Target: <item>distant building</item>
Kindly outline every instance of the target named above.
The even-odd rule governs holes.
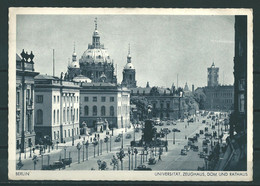
[[[34,72],[34,64],[33,60],[34,56],[32,52],[29,54],[23,50],[21,54],[21,58],[17,53],[16,56],[16,148],[21,150],[21,152],[24,152],[24,149],[30,146],[35,144],[34,118],[34,77],[40,73]]]
[[[104,45],[100,43],[100,37],[99,33],[97,29],[97,22],[95,19],[95,29],[92,38],[92,44],[88,44],[88,49],[84,52],[79,61],[78,60],[77,62],[75,50],[72,56],[72,60],[71,64],[69,64],[68,68],[68,72],[67,76],[68,76],[70,80],[77,76],[81,74],[82,75],[92,80],[92,82],[100,82],[117,83],[117,78],[115,74],[115,70],[113,61],[107,51],[104,47]]]
[[[208,81],[208,87],[212,87],[217,86],[219,85],[218,80],[219,82],[219,68],[217,67],[215,67],[214,61],[212,65],[211,66],[211,67],[208,68],[208,79],[207,77]]]
[[[81,107],[80,116],[80,123],[86,123],[87,127],[92,129],[92,131],[102,132],[102,131],[114,128],[127,128],[130,124],[130,91],[126,88],[121,88],[115,84],[109,83],[82,83],[82,87],[80,91],[80,109]]]
[[[208,110],[219,110],[228,111],[233,109],[234,97],[234,86],[230,85],[223,85],[221,86],[209,87],[205,87],[204,90],[206,97],[205,109]]]
[[[136,71],[131,61],[130,49],[130,45],[129,48],[127,59],[127,63],[124,68],[123,71],[123,79],[121,85],[130,88],[135,88],[136,86]]]
[[[46,138],[50,139],[53,143],[59,142],[70,141],[75,138],[79,135],[79,105],[80,87],[79,83],[75,82],[71,82],[62,80],[56,77],[45,75],[39,75],[35,77],[35,127],[36,137],[37,141],[42,140]]]
[[[161,88],[157,87],[155,91],[155,87],[151,88],[148,86],[144,87],[131,88],[131,96],[144,96],[152,107],[152,115],[153,117],[157,117],[163,119],[165,118],[170,119],[177,119],[183,117],[185,112],[184,107],[184,97],[175,95],[172,92],[172,90],[165,88]]]

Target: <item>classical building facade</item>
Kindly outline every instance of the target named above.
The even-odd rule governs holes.
[[[129,49],[127,57],[127,63],[124,68],[123,71],[123,79],[121,85],[130,88],[135,88],[136,86],[136,71],[131,61],[130,49],[130,45],[129,44]]]
[[[155,87],[152,88],[148,86],[144,87],[131,88],[131,96],[142,96],[146,98],[148,102],[152,107],[152,116],[155,117],[163,119],[163,118],[172,119],[178,119],[183,117],[185,112],[184,108],[185,100],[183,96],[184,95],[179,96],[172,93],[172,90],[170,90],[166,88],[162,88],[156,87],[157,91],[152,91],[156,89],[155,88]]]
[[[80,75],[80,74],[92,80],[92,82],[100,82],[117,83],[117,79],[115,74],[115,70],[113,61],[111,57],[107,51],[104,47],[104,45],[100,43],[100,37],[99,33],[97,29],[97,20],[95,20],[95,29],[92,38],[92,44],[89,44],[87,49],[83,54],[79,60],[79,62],[77,61],[75,51],[74,52],[72,58],[73,59],[71,63],[68,68],[68,72],[67,76],[71,79],[72,79],[76,76]],[[78,62],[79,64],[79,69],[78,66]]]
[[[208,82],[208,87],[212,87],[220,85],[219,84],[219,68],[217,67],[215,67],[214,61],[212,65],[211,66],[211,67],[208,68],[208,78],[207,76]]]
[[[34,56],[32,52],[29,54],[23,50],[21,54],[21,58],[17,53],[16,56],[16,147],[21,149],[21,153],[25,151],[23,150],[31,145],[34,145],[35,140],[34,121],[34,77],[40,73],[34,72],[34,64],[33,60]]]
[[[208,110],[216,110],[228,111],[233,109],[234,99],[234,86],[232,85],[220,85],[222,86],[208,87],[204,87],[204,92],[206,96],[205,109]]]
[[[45,75],[39,75],[35,77],[35,127],[36,137],[37,141],[44,138],[48,138],[55,143],[59,142],[70,141],[74,138],[79,135],[79,109],[80,91],[80,87],[79,83],[70,81],[65,81],[60,79],[56,77]]]
[[[105,130],[109,127],[109,129],[114,128],[127,128],[130,124],[130,92],[127,88],[118,86],[116,84],[108,83],[82,83],[80,93],[80,123],[86,123],[87,127],[92,129],[92,131],[101,132]],[[97,126],[101,124],[103,126]]]

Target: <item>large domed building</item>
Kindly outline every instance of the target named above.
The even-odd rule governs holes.
[[[123,74],[122,86],[124,86],[130,88],[135,88],[136,86],[136,73],[135,68],[132,63],[131,61],[130,46],[129,44],[129,49],[127,57],[127,63],[124,67]]]
[[[80,74],[92,80],[92,82],[102,82],[113,83],[117,83],[117,79],[115,74],[115,70],[114,66],[113,61],[110,56],[106,49],[105,49],[103,44],[100,44],[100,37],[99,33],[97,29],[97,20],[95,20],[95,29],[92,38],[92,44],[88,44],[88,48],[83,54],[79,60],[78,62],[79,66],[77,66],[73,60],[70,66],[69,64],[68,71],[69,77],[72,78],[79,75]],[[74,51],[73,55],[76,52]]]

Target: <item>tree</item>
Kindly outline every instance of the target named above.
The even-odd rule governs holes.
[[[147,99],[143,96],[131,96],[130,100],[131,104],[137,105],[136,106],[137,112],[139,115],[141,120],[145,119],[144,118],[147,114],[148,106],[149,104]]]
[[[150,91],[150,95],[152,96],[156,96],[160,95],[159,91],[157,87],[152,87],[152,89]]]
[[[197,103],[199,103],[199,109],[205,109],[206,97],[204,90],[205,89],[200,89],[202,88],[198,89],[197,89],[194,94],[194,98]]]

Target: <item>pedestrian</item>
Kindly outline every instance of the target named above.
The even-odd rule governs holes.
[[[161,154],[159,154],[159,156],[158,161],[162,161],[161,158]]]
[[[34,146],[32,150],[33,150],[33,154],[35,150]]]

